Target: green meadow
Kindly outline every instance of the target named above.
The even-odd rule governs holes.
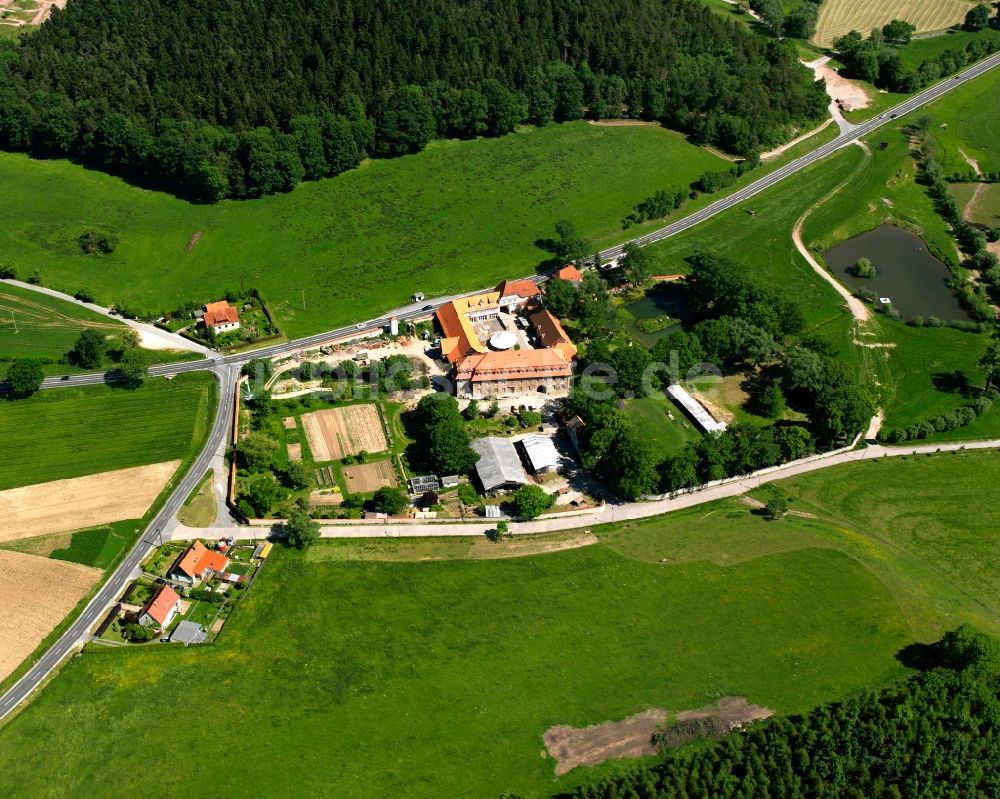
[[[71,350],[79,334],[86,328],[96,328],[108,336],[120,335],[126,328],[122,323],[92,312],[77,305],[9,284],[0,283],[0,363],[18,358],[33,358],[49,361],[48,366],[53,366]],[[73,370],[69,364],[58,364],[61,371]]]
[[[1000,466],[992,452],[856,463],[761,489],[787,493],[793,513],[772,523],[737,499],[718,502],[623,526],[599,528],[597,544],[546,555],[502,558],[522,541],[495,545],[497,558],[466,559],[472,548],[463,540],[392,542],[324,541],[305,553],[278,549],[216,644],[198,648],[91,649],[70,663],[23,712],[0,728],[0,792],[33,797],[122,794],[156,796],[187,794],[203,785],[204,773],[176,765],[202,761],[240,764],[213,772],[213,786],[227,795],[382,797],[495,796],[508,789],[539,797],[620,767],[614,762],[556,779],[541,737],[554,724],[588,725],[655,707],[696,708],[725,695],[743,695],[780,713],[793,713],[890,680],[907,671],[896,655],[911,642],[932,640],[965,620],[997,630],[1000,592],[990,566],[1000,554],[1000,509],[981,500],[982,487],[1000,479]],[[134,753],[155,746],[159,755],[132,769]],[[177,719],[179,705],[199,708],[198,719]],[[224,735],[214,726],[203,719],[225,719]]]
[[[0,402],[0,440],[4,441],[6,454],[0,466],[0,490],[26,485],[190,457],[197,451],[211,423],[217,392],[213,376],[190,372],[171,379],[147,379],[141,387],[133,391],[103,385],[42,391],[25,400]]]
[[[421,154],[390,160],[375,160],[333,179],[302,185],[290,194],[210,206],[193,205],[63,161],[34,161],[22,155],[0,154],[0,251],[25,276],[38,269],[45,284],[72,292],[85,286],[104,302],[152,312],[168,311],[189,300],[210,301],[229,288],[253,285],[263,293],[284,332],[293,337],[368,318],[405,302],[415,290],[434,295],[476,288],[505,277],[523,275],[551,256],[535,242],[553,237],[555,221],[571,218],[583,234],[604,245],[624,238],[621,222],[635,204],[662,187],[685,187],[704,171],[728,168],[730,164],[676,134],[656,126],[596,126],[581,122],[527,130],[495,140],[437,141]],[[117,250],[106,257],[81,256],[76,240],[84,229],[105,228],[121,236]]]

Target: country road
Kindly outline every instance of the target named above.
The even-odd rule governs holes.
[[[453,297],[443,297],[432,301],[404,306],[367,323],[363,328],[348,326],[246,353],[151,367],[151,376],[168,376],[196,370],[212,370],[220,384],[219,402],[214,423],[206,444],[137,542],[74,621],[17,682],[0,697],[0,721],[33,694],[66,657],[79,647],[108,605],[121,593],[137,566],[157,542],[159,534],[197,484],[227,435],[237,376],[242,365],[252,358],[280,356],[342,339],[356,338],[383,325],[392,314],[402,321],[422,318]],[[680,233],[735,206],[879,128],[892,123],[896,117],[919,108],[999,65],[999,52],[928,89],[739,190],[678,221],[634,240],[643,246]],[[574,517],[572,526],[567,518],[554,523],[561,529],[653,515],[722,496],[732,496],[754,486],[735,481],[671,499],[624,505],[609,505],[593,517]],[[98,384],[114,379],[113,375],[102,373],[47,378],[44,388]],[[858,456],[852,452],[808,464],[807,472],[880,451],[886,454],[903,454],[895,449],[871,447]],[[516,525],[517,533],[546,532],[552,522],[544,520]],[[619,257],[625,244],[599,253],[601,262]],[[964,445],[968,448],[997,447],[1000,441]],[[371,536],[372,528],[356,528]],[[785,468],[793,470],[797,464],[788,464]],[[783,477],[802,472],[788,471]]]
[[[533,521],[510,523],[509,531],[514,535],[534,535],[639,520],[743,494],[764,484],[837,466],[878,458],[990,449],[1000,449],[1000,439],[982,441],[905,446],[871,445],[863,448],[822,454],[770,468],[749,475],[723,480],[661,499],[599,506],[593,512],[546,516]],[[328,521],[321,528],[321,538],[402,538],[482,536],[496,529],[496,519],[473,522],[444,521],[436,522],[401,521],[371,521],[349,520]],[[235,539],[260,540],[280,532],[280,525],[242,527],[234,529],[178,530],[174,536],[185,541],[194,533],[212,536],[232,535]]]

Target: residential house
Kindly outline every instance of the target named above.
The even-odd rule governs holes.
[[[199,541],[195,541],[175,562],[168,573],[171,579],[190,585],[196,585],[205,579],[225,572],[229,564],[229,559],[221,553],[208,549]]]
[[[217,334],[229,332],[241,328],[237,309],[224,300],[205,304],[204,309],[203,322],[206,328]]]
[[[167,628],[180,609],[181,598],[170,585],[163,585],[150,598],[137,615],[137,623],[147,626],[154,626],[161,629]]]

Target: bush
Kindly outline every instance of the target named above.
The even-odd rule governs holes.
[[[767,518],[774,520],[780,519],[788,512],[788,504],[787,499],[783,496],[774,496],[767,504],[765,510]]]
[[[0,264],[0,279],[17,279],[17,273],[15,269],[11,264],[5,263]]]
[[[124,636],[130,641],[139,643],[149,641],[157,635],[157,631],[154,627],[149,627],[139,624],[126,624],[123,630]]]
[[[458,496],[460,500],[464,505],[471,506],[475,505],[479,503],[479,495],[471,484],[467,483],[459,484],[458,491]]]
[[[119,242],[119,237],[115,234],[109,232],[96,230],[90,230],[85,232],[78,237],[78,243],[81,250],[85,255],[108,255],[114,252]]]
[[[851,271],[854,276],[860,278],[874,278],[877,272],[876,267],[868,258],[862,257],[851,267]]]
[[[535,519],[554,504],[554,498],[548,494],[538,485],[531,484],[520,487],[514,494],[513,501],[518,514],[521,518]]]

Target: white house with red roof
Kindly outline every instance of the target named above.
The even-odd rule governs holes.
[[[162,629],[168,627],[171,622],[180,610],[181,599],[174,589],[168,585],[164,585],[157,590],[137,615],[138,623],[147,626],[154,626]]]
[[[206,328],[218,334],[240,329],[240,323],[237,309],[224,300],[216,302],[209,303],[204,306],[203,322]]]

